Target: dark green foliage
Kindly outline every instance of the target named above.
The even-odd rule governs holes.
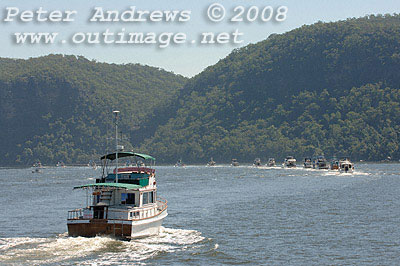
[[[113,135],[113,119],[112,110],[117,109],[121,111],[120,128],[127,139],[124,143],[138,143],[153,133],[155,129],[153,123],[161,123],[163,118],[155,115],[164,110],[177,96],[186,79],[157,68],[132,64],[124,65],[107,64],[90,61],[82,57],[54,55],[26,60],[0,59],[0,144],[3,154],[0,158],[0,164],[29,164],[36,160],[49,164],[61,161],[68,163],[82,163],[96,159],[111,146],[112,140],[105,141]]]
[[[293,155],[299,158],[323,153],[327,156],[350,156],[354,159],[381,160],[389,157],[399,159],[400,105],[400,15],[372,16],[333,23],[318,23],[300,28],[281,35],[272,35],[267,40],[235,50],[227,57],[188,81],[182,77],[154,68],[137,65],[117,65],[92,62],[81,57],[54,55],[36,59],[24,60],[0,59],[0,144],[5,154],[1,159],[0,164],[30,163],[38,159],[45,163],[54,163],[61,160],[67,163],[83,163],[95,158],[112,145],[104,140],[113,135],[111,110],[121,109],[121,129],[128,138],[126,142],[134,144],[142,152],[148,152],[156,157],[159,162],[173,162],[182,157],[186,163],[206,163],[212,156],[216,162],[228,162],[233,158],[249,162],[260,156],[264,162],[269,156],[281,159],[287,155]]]
[[[345,155],[357,159],[380,160],[388,157],[399,158],[400,111],[399,107],[400,69],[400,15],[372,16],[333,23],[318,23],[300,28],[284,34],[270,36],[267,40],[234,51],[227,57],[190,80],[180,94],[180,104],[175,116],[157,130],[153,138],[146,140],[143,148],[165,161],[172,162],[181,157],[188,161],[205,163],[212,155],[217,162],[228,162],[233,156],[243,161],[250,161],[257,157],[276,157],[280,159],[287,155],[303,156],[324,153],[328,156],[335,155]]]

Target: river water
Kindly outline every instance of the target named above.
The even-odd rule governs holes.
[[[356,164],[356,172],[352,174],[341,174],[332,171],[318,170],[218,166],[214,167],[190,166],[178,168],[162,166],[157,168],[158,195],[168,200],[169,216],[165,219],[161,235],[130,241],[122,241],[107,237],[75,238],[68,237],[66,223],[67,211],[86,205],[85,191],[71,189],[76,186],[94,182],[100,171],[82,167],[45,168],[42,173],[32,173],[30,169],[0,169],[0,265],[230,265],[335,265],[365,264],[374,265],[395,265],[400,263],[400,164]]]

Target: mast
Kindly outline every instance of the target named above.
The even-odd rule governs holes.
[[[118,114],[121,112],[117,110],[113,111],[113,112],[115,116],[115,133],[116,149],[116,181],[114,182],[118,183]]]

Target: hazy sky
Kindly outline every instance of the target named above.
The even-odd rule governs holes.
[[[359,17],[369,14],[400,13],[400,0],[303,0],[277,0],[269,1],[231,0],[199,1],[185,0],[120,0],[116,1],[72,0],[64,1],[52,0],[43,1],[23,0],[0,0],[0,27],[1,32],[0,41],[0,57],[23,58],[35,57],[52,53],[81,55],[101,62],[116,63],[137,63],[160,67],[189,77],[197,74],[210,65],[214,64],[226,56],[234,49],[250,43],[255,43],[265,39],[272,33],[282,33],[306,24],[312,24],[318,21],[335,21],[353,17]],[[223,32],[231,33],[237,29],[244,34],[240,38],[244,41],[239,45],[230,44],[206,45],[188,43],[161,48],[154,45],[114,44],[77,44],[57,42],[53,44],[16,44],[14,33],[19,32],[58,32],[60,37],[70,39],[76,32],[103,32],[107,29],[113,32],[121,32],[122,28],[127,32],[154,32],[158,34],[164,32],[184,32],[190,40],[197,40],[202,32],[212,32],[216,34]],[[126,10],[131,6],[135,6],[137,10],[146,10],[150,11],[159,10],[191,10],[190,20],[186,22],[124,22],[102,23],[89,21],[95,7],[101,7],[105,10],[114,10],[122,12]],[[47,11],[61,10],[77,11],[73,22],[39,22],[34,18],[32,22],[15,21],[9,22],[4,21],[7,15],[6,7],[17,7],[22,12],[26,10],[36,11],[40,7]],[[271,21],[263,22],[259,19],[253,22],[229,22],[227,18],[232,18],[234,13],[233,8],[241,5],[245,8],[244,19],[247,11],[251,6],[259,7],[260,13],[265,6],[271,6],[275,9],[280,6],[288,6],[288,11],[286,20],[282,22]],[[207,17],[207,8],[214,3],[220,3],[226,8],[226,19],[221,22],[210,22]]]

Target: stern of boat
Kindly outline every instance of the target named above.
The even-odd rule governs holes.
[[[141,237],[158,234],[164,218],[168,215],[167,210],[167,201],[163,199],[159,198],[154,205],[138,208],[134,208],[127,210],[111,208],[107,206],[102,206],[102,208],[95,206],[88,208],[72,210],[68,212],[68,218],[67,223],[68,231],[68,235],[74,237],[82,236],[83,237],[94,237],[98,235],[105,235],[123,238],[132,238]]]

